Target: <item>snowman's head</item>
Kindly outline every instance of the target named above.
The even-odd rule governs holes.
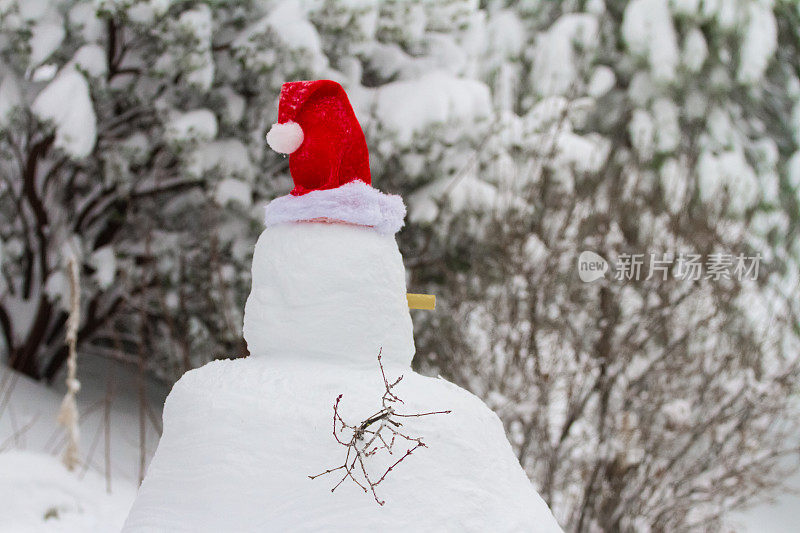
[[[341,223],[295,222],[272,225],[264,230],[257,243],[252,265],[252,289],[245,309],[244,334],[252,357],[312,357],[344,362],[373,364],[381,348],[384,361],[409,365],[414,353],[412,328],[406,295],[405,269],[393,235],[381,234],[373,228]]]

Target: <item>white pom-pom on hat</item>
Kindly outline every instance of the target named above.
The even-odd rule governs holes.
[[[297,150],[302,145],[304,138],[304,134],[301,127],[298,123],[291,121],[284,123],[274,123],[266,136],[267,143],[274,151],[284,154],[290,154]]]

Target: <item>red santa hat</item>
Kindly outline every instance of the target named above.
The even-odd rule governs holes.
[[[368,151],[364,135],[346,94],[340,84],[330,80],[287,82],[282,87],[279,104],[278,123],[274,124],[267,135],[267,141],[272,150],[289,155],[290,172],[295,185],[290,194],[273,200],[266,208],[266,225],[270,226],[287,222],[308,221],[342,222],[372,227],[382,234],[394,234],[402,227],[406,209],[400,196],[384,194],[371,186]]]

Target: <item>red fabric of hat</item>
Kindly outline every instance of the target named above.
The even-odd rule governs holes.
[[[280,98],[278,124],[297,123],[302,130],[302,142],[290,155],[290,171],[295,184],[292,195],[302,195],[314,190],[333,189],[351,181],[360,180],[367,184],[371,184],[368,153],[365,137],[346,94],[340,84],[330,80],[287,82],[282,87]]]
[[[267,142],[275,151],[289,155],[289,166],[294,185],[290,195],[273,200],[267,207],[266,225],[299,221],[338,221],[377,228],[380,233],[394,233],[402,227],[406,208],[399,196],[385,194],[371,187],[369,156],[365,137],[344,89],[336,82],[328,80],[285,82],[280,93],[278,120],[267,135]]]

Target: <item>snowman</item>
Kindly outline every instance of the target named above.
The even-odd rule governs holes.
[[[187,373],[174,385],[163,410],[163,436],[122,531],[129,532],[332,532],[340,531],[467,532],[557,532],[561,529],[519,465],[497,416],[474,395],[442,379],[420,376],[409,367],[415,352],[402,258],[393,235],[402,227],[406,209],[401,198],[372,188],[365,138],[342,86],[330,80],[288,82],[281,90],[278,120],[266,138],[273,149],[288,155],[294,190],[266,206],[266,227],[256,243],[252,269],[252,289],[245,308],[244,335],[251,356],[243,359],[215,361]]]

